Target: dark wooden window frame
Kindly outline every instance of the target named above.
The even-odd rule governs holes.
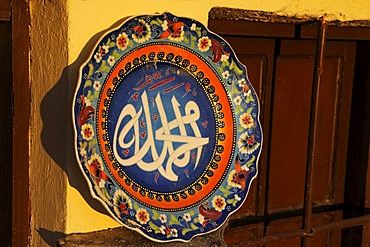
[[[30,39],[29,35],[30,21],[29,2],[25,1],[11,0],[11,7],[12,36],[13,80],[13,144],[13,187],[12,238],[12,246],[25,246],[29,245],[30,223],[29,178],[29,152],[30,134],[29,136],[31,113],[31,99],[30,76]]]
[[[370,194],[369,190],[370,184],[369,125],[370,112],[368,108],[370,102],[369,97],[369,80],[364,82],[364,78],[370,78],[367,59],[369,58],[370,38],[370,23],[365,21],[345,22],[329,22],[306,18],[298,18],[281,16],[271,13],[217,7],[212,9],[209,14],[209,29],[223,36],[236,37],[248,37],[252,39],[261,38],[279,38],[317,40],[315,67],[312,95],[309,143],[307,164],[306,162],[305,197],[304,210],[298,214],[302,220],[302,228],[289,231],[281,231],[275,234],[265,234],[254,239],[237,243],[235,246],[243,246],[260,245],[291,238],[302,238],[302,246],[309,246],[312,237],[319,232],[337,229],[342,229],[342,244],[355,243],[365,246],[369,246],[370,224],[369,206]],[[344,202],[340,206],[343,210],[343,218],[333,222],[312,226],[312,214],[314,213],[311,194],[312,174],[315,168],[312,163],[316,133],[317,134],[315,121],[317,116],[317,90],[323,66],[322,59],[326,40],[333,40],[356,41],[356,54],[355,73],[353,87],[350,134],[348,149],[350,154],[347,158],[347,165]],[[230,237],[247,230],[250,223],[264,222],[263,217],[247,217],[245,218],[231,220]],[[350,169],[355,164],[362,169]]]
[[[12,192],[12,198],[7,200],[12,200],[11,216],[12,220],[11,235],[6,238],[4,243],[11,243],[12,246],[29,246],[30,220],[29,197],[29,128],[31,112],[30,69],[30,61],[29,57],[30,51],[30,39],[29,34],[30,20],[29,5],[28,1],[8,0],[0,0],[0,21],[9,22],[12,27],[12,53],[13,107],[13,146],[12,159],[12,173],[9,179],[8,184]]]

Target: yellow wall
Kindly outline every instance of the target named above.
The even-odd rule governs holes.
[[[68,75],[71,87],[75,86],[75,81],[77,77],[76,70],[77,66],[83,62],[81,59],[86,58],[92,47],[94,42],[98,41],[97,33],[107,29],[117,21],[124,17],[142,14],[155,14],[153,13],[168,11],[178,16],[184,16],[196,19],[204,24],[207,24],[208,11],[215,6],[228,7],[257,10],[272,11],[282,14],[293,15],[302,15],[319,16],[325,14],[331,19],[347,20],[362,19],[370,19],[370,0],[364,0],[251,0],[173,0],[169,1],[159,0],[124,1],[110,0],[67,0],[68,28],[68,61],[71,68]],[[99,213],[90,207],[80,193],[74,188],[68,185],[67,192],[67,218],[66,229],[67,233],[74,232],[83,232],[119,226],[113,219],[106,215]],[[69,178],[73,176],[72,172],[80,172],[72,167],[77,165],[72,161],[74,157],[70,158],[70,163],[69,172],[67,172]]]

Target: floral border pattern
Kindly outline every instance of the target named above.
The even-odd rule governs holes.
[[[240,207],[246,199],[251,181],[257,176],[257,165],[262,143],[262,132],[258,117],[259,113],[259,105],[256,93],[247,78],[246,68],[239,62],[230,46],[221,38],[193,19],[177,17],[169,13],[159,15],[134,17],[125,21],[118,29],[106,33],[96,46],[91,58],[81,67],[80,82],[76,90],[73,106],[73,117],[76,136],[76,155],[82,170],[90,185],[94,196],[99,198],[114,218],[127,227],[136,230],[145,236],[155,241],[164,242],[177,240],[184,241],[189,241],[192,237],[212,231],[218,228],[226,221],[228,217]],[[193,208],[177,212],[164,212],[146,207],[128,196],[112,178],[107,169],[100,153],[96,133],[96,122],[95,111],[102,86],[108,73],[117,61],[129,51],[145,43],[163,41],[177,43],[196,51],[215,68],[231,96],[236,120],[237,143],[233,162],[226,178],[219,187],[205,202]]]

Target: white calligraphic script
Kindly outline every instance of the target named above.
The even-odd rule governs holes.
[[[142,105],[137,112],[133,104],[127,104],[122,110],[119,116],[115,129],[113,141],[113,151],[116,158],[122,166],[131,166],[136,164],[142,170],[148,172],[158,170],[162,176],[171,181],[177,181],[178,177],[173,170],[173,165],[183,168],[189,164],[191,150],[197,149],[197,154],[194,169],[197,167],[203,146],[209,143],[209,138],[202,137],[196,121],[200,118],[200,111],[198,105],[193,101],[188,101],[185,106],[185,114],[183,117],[180,112],[180,105],[175,96],[171,98],[172,107],[175,117],[172,121],[168,122],[167,116],[163,106],[160,94],[158,93],[155,100],[157,106],[162,126],[153,132],[151,117],[147,95],[145,90],[141,97]],[[147,127],[146,141],[140,147],[139,119],[144,113]],[[134,154],[126,159],[120,157],[117,145],[123,149],[128,149],[134,145]],[[163,146],[159,155],[158,151],[154,140],[163,141]],[[185,125],[190,124],[194,136],[188,136]],[[150,150],[152,157],[152,161],[148,162],[142,160]],[[128,116],[131,119],[120,129],[123,119]],[[171,134],[171,130],[179,128],[180,135]],[[135,133],[131,136],[126,136],[133,127]],[[173,143],[182,143],[174,149]],[[166,164],[163,163],[168,155]]]

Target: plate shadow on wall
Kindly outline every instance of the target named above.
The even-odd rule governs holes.
[[[46,94],[41,103],[41,114],[43,125],[41,136],[42,144],[46,151],[59,167],[64,170],[68,178],[69,185],[78,191],[89,206],[96,211],[105,215],[109,215],[107,211],[100,202],[92,197],[89,188],[77,162],[75,155],[74,144],[74,134],[72,126],[72,100],[78,80],[79,69],[82,64],[86,61],[94,47],[99,40],[106,31],[115,28],[129,17],[124,17],[106,29],[95,34],[86,44],[75,61],[71,64],[64,68],[59,80],[56,82],[54,87]]]

